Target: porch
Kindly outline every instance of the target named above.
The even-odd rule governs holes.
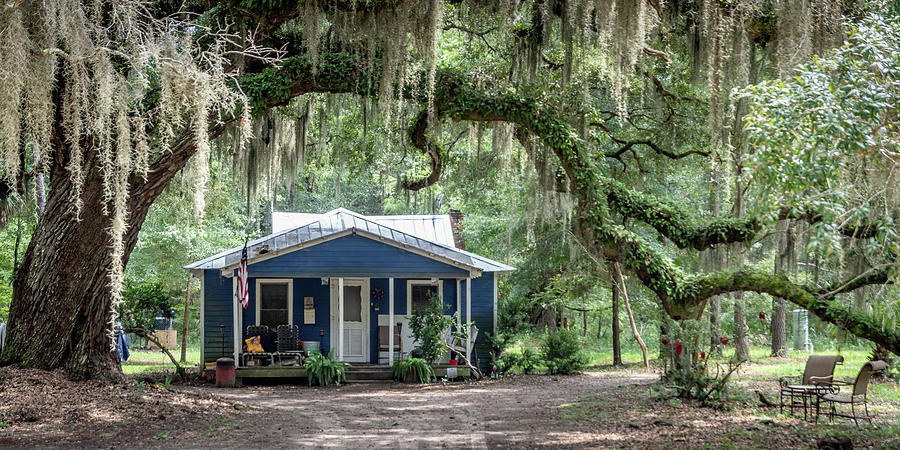
[[[236,372],[236,385],[242,385],[244,380],[277,380],[298,381],[307,377],[306,369],[301,366],[274,366],[270,367],[237,367]],[[385,364],[351,363],[347,373],[347,382],[362,382],[389,381],[393,379],[391,365]],[[456,368],[456,378],[466,378],[471,375],[470,368],[462,366],[452,366],[448,364],[433,364],[433,369],[436,377],[440,379],[448,377],[448,369]]]
[[[280,276],[285,278],[254,277],[251,271],[248,308],[242,309],[238,303],[233,304],[232,329],[241,331],[233,336],[234,359],[238,368],[259,369],[247,373],[268,373],[278,368],[302,366],[302,358],[311,354],[330,354],[339,361],[391,366],[395,360],[406,358],[416,345],[408,324],[410,310],[426,307],[430,297],[436,294],[442,301],[449,314],[459,312],[457,325],[472,321],[472,301],[471,278],[444,278],[308,277],[300,278]],[[247,349],[248,339],[257,338],[265,349]],[[466,343],[466,348],[473,349],[474,337]]]

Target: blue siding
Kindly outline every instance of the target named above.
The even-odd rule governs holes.
[[[218,358],[224,356],[231,357],[233,353],[233,317],[232,300],[233,296],[232,279],[219,276],[219,270],[206,270],[204,274],[204,334],[203,338],[204,362],[213,362]],[[225,326],[224,338],[222,331],[221,325]]]
[[[417,277],[463,277],[468,276],[468,271],[420,255],[355,234],[342,237],[249,265],[250,276],[266,276],[270,277],[289,276],[367,277],[383,277],[398,276]]]
[[[479,330],[475,345],[479,367],[484,371],[489,370],[491,364],[490,345],[488,338],[488,334],[493,336],[496,332],[493,328],[493,273],[486,273],[481,277],[472,280],[472,295],[471,302],[472,310],[471,319],[475,323]]]

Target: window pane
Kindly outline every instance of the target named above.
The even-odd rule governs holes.
[[[344,286],[344,321],[362,322],[361,311],[362,306],[361,303],[361,286]]]
[[[260,310],[260,325],[265,325],[270,327],[270,329],[275,329],[279,325],[283,325],[288,324],[288,314],[287,310]]]
[[[426,309],[429,304],[429,297],[437,294],[438,291],[437,286],[429,285],[412,285],[412,307],[413,311],[420,309]]]
[[[266,283],[264,284],[260,284],[260,295],[261,301],[260,305],[261,309],[287,309],[288,291],[288,283]]]

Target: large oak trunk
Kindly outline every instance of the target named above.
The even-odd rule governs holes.
[[[98,173],[91,173],[85,181],[82,196],[83,208],[78,218],[73,214],[70,198],[73,186],[66,173],[58,169],[52,176],[52,187],[47,199],[46,208],[37,225],[14,282],[14,290],[9,319],[8,343],[2,356],[2,364],[15,363],[22,367],[50,370],[62,368],[72,379],[115,378],[121,374],[111,338],[109,325],[112,300],[108,274],[111,263],[108,232],[111,219],[101,211],[102,185]]]
[[[0,365],[16,364],[22,367],[50,370],[62,369],[70,379],[121,379],[122,373],[113,344],[111,329],[113,298],[109,275],[112,262],[109,231],[112,217],[103,212],[103,183],[101,175],[93,166],[93,151],[85,151],[83,168],[86,174],[80,196],[83,206],[77,218],[72,207],[74,185],[66,168],[68,151],[57,134],[57,157],[51,168],[51,188],[46,201],[46,208],[36,227],[15,279],[8,326],[7,343],[0,358]],[[136,177],[131,178],[130,187],[128,227],[123,238],[125,248],[122,264],[125,265],[138,239],[138,233],[150,207],[172,178],[185,164],[195,150],[193,140],[182,138],[172,152],[157,161],[146,180]]]

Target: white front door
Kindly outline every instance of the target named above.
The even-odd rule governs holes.
[[[343,361],[356,362],[369,362],[369,279],[343,279],[343,340],[342,351],[335,352],[336,357],[342,356]],[[338,278],[331,278],[331,348],[336,350],[340,346],[339,331],[339,282]]]

